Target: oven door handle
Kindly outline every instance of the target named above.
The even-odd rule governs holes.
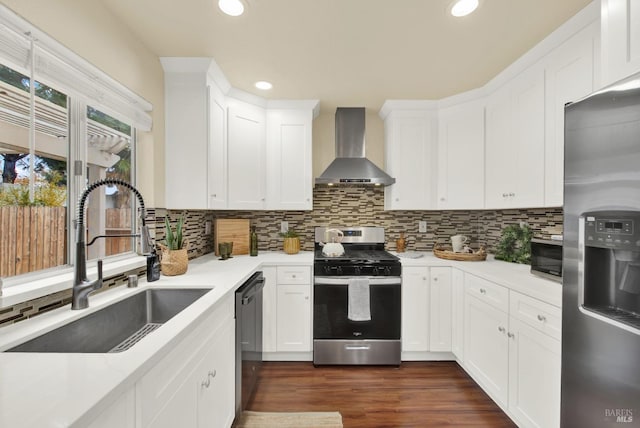
[[[314,279],[314,285],[348,285],[351,278],[367,278],[370,285],[397,285],[401,284],[401,277],[361,277],[320,277],[316,276]]]
[[[248,292],[248,293],[242,295],[242,300],[241,298],[242,305],[246,305],[250,303],[253,299],[257,293],[261,292],[265,285],[265,279],[260,279],[256,281],[255,280],[255,285],[253,287],[249,287]]]

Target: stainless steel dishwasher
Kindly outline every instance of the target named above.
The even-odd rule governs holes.
[[[262,272],[256,272],[236,291],[235,298],[236,339],[236,419],[245,408],[253,395],[262,362],[262,307],[263,303],[262,292],[265,282]]]

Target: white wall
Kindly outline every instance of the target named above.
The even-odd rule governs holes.
[[[138,133],[138,185],[148,206],[162,206],[164,197],[164,112],[163,73],[158,57],[148,49],[99,2],[82,0],[0,0],[4,4],[25,19],[148,101],[153,104],[153,130],[149,133]]]

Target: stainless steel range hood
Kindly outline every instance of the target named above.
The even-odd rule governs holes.
[[[335,128],[336,158],[314,182],[319,185],[358,185],[387,186],[393,184],[396,180],[390,176],[365,157],[365,108],[345,108],[339,107],[336,111]]]

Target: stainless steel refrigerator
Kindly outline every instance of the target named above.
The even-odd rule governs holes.
[[[562,348],[561,428],[575,428],[640,427],[640,73],[565,107],[565,151]]]

